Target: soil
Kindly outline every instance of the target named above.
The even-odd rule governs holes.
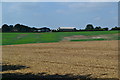
[[[62,41],[67,41],[74,40],[87,39],[101,39],[99,38],[106,39],[112,39],[112,36],[118,36],[118,34],[113,34],[109,35],[110,34],[106,35],[98,35],[90,36],[80,35],[76,35],[72,36],[64,37]]]
[[[6,65],[18,65],[27,66],[27,69],[26,67],[21,69],[20,68],[13,70],[15,69],[7,69],[4,71],[0,72],[1,73],[5,74],[6,73],[24,73],[22,74],[29,73],[36,74],[45,72],[46,73],[51,75],[56,74],[62,75],[66,74],[81,75],[89,75],[90,73],[90,77],[97,78],[117,78],[118,76],[118,40],[114,40],[112,41],[95,41],[77,42],[68,42],[50,43],[44,43],[30,44],[12,45],[8,45],[2,46],[2,60],[5,66]],[[86,38],[86,36],[83,36],[79,35],[81,36],[72,36],[75,37]],[[9,68],[8,66],[7,68]]]

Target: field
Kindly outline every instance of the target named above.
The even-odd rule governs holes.
[[[34,80],[85,80],[116,80],[118,77],[118,41],[120,40],[119,33],[118,31],[90,31],[88,32],[59,32],[39,33],[1,33],[2,35],[2,42],[1,46],[2,48],[2,66],[0,63],[0,67],[2,67],[2,72],[0,72],[0,74],[3,74],[3,79],[1,80],[27,80],[24,78],[34,78]]]
[[[2,45],[9,45],[18,44],[22,44],[37,43],[49,43],[54,42],[69,41],[91,41],[95,40],[93,41],[100,40],[119,40],[120,38],[119,39],[118,34],[119,32],[117,31],[88,31],[84,32],[57,32],[41,33],[2,33]]]
[[[8,80],[13,77],[15,77],[14,78],[10,80],[14,80],[16,78],[20,78],[19,80],[25,80],[21,78],[36,78],[37,80],[82,80],[98,80],[95,78],[99,78],[99,80],[116,80],[115,78],[118,78],[118,44],[118,40],[112,40],[110,41],[95,41],[75,42],[68,42],[48,43],[38,43],[30,44],[10,45],[6,45],[2,46],[3,48],[3,72],[1,72],[3,75],[3,79]],[[107,79],[109,78],[113,78],[114,79]]]

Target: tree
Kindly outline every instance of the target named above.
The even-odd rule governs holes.
[[[95,27],[95,30],[101,30],[101,29],[100,25],[99,27]]]
[[[10,32],[10,27],[6,24],[5,23],[2,27],[2,32]]]
[[[32,32],[38,32],[38,29],[34,27],[30,29]]]
[[[108,31],[109,28],[105,27],[107,28],[103,28],[103,30]]]
[[[21,25],[20,28],[20,32],[29,32],[29,27],[24,25]]]
[[[9,27],[11,33],[13,30],[13,25],[11,25]]]
[[[112,30],[120,30],[120,27],[117,27],[117,26],[111,29]]]
[[[92,24],[88,24],[85,29],[86,30],[94,30],[94,28]]]
[[[18,32],[20,32],[20,27],[21,25],[20,24],[16,24],[13,29],[13,31]]]

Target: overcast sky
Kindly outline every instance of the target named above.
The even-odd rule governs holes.
[[[3,2],[2,5],[2,24],[7,23],[7,24],[11,24],[13,25],[18,23],[30,26],[31,27],[38,27],[47,26],[54,29],[60,27],[74,27],[79,28],[77,29],[83,28],[89,23],[93,24],[95,26],[107,27],[112,28],[110,27],[118,26],[118,2]]]

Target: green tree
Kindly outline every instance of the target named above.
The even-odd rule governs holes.
[[[10,27],[6,24],[5,23],[2,27],[2,32],[10,32]]]
[[[86,30],[94,30],[94,28],[92,24],[88,24],[85,29]]]
[[[110,29],[106,27],[107,28],[103,28],[104,31],[108,31]]]
[[[13,30],[13,25],[11,25],[9,27],[11,33]]]
[[[110,30],[120,30],[120,27],[115,26],[115,27]]]
[[[99,27],[95,27],[95,30],[100,30],[101,29],[100,25]]]
[[[20,32],[20,27],[21,25],[20,24],[16,24],[13,29],[13,31],[18,32]]]

